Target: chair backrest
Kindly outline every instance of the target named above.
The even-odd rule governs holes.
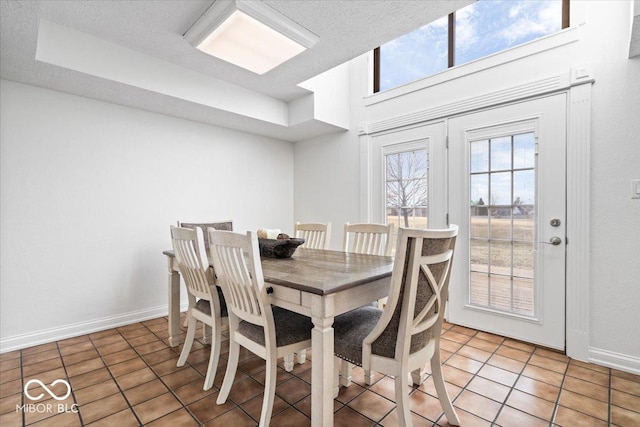
[[[321,223],[303,223],[297,222],[294,227],[294,237],[301,238],[305,238],[305,243],[301,246],[310,249],[329,249],[331,226],[330,222],[325,224]]]
[[[381,255],[390,256],[392,248],[391,244],[393,229],[393,224],[383,225],[385,224],[373,224],[365,223],[355,224],[345,223],[344,229],[343,250],[346,252],[350,252],[374,255]]]
[[[229,221],[225,221],[202,223],[188,223],[178,222],[178,227],[190,228],[194,229],[199,228],[202,230],[204,247],[208,258],[210,259],[209,248],[208,232],[208,228],[213,228],[217,230],[233,231],[233,223],[230,219]]]
[[[363,355],[374,354],[398,360],[424,348],[432,338],[439,338],[447,297],[451,266],[458,229],[457,225],[451,225],[449,229],[439,230],[418,230],[401,228],[399,232],[389,298],[380,321],[364,342]]]
[[[187,287],[187,291],[198,298],[203,298],[211,301],[212,295],[210,288],[213,284],[213,276],[209,268],[209,262],[201,251],[203,236],[201,229],[195,229],[171,226],[171,232],[172,244],[179,270]]]
[[[265,340],[269,340],[272,333],[271,339],[275,339],[275,330],[272,310],[265,286],[260,259],[257,235],[253,232],[249,232],[245,235],[226,231],[219,231],[209,228],[209,234],[210,250],[214,267],[219,285],[222,289],[229,312],[243,320],[264,327],[266,331]]]

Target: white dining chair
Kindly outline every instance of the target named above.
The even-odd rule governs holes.
[[[393,224],[381,224],[365,223],[351,224],[347,222],[344,226],[343,251],[347,252],[390,256],[392,252],[392,244],[394,227]]]
[[[331,224],[330,222],[326,223],[303,223],[297,222],[294,226],[294,237],[299,238],[305,238],[305,243],[301,246],[310,249],[328,249],[330,244]]]
[[[278,358],[311,347],[311,332],[313,325],[310,318],[278,307],[271,306],[261,267],[257,236],[252,232],[241,234],[209,229],[210,251],[218,281],[224,293],[229,311],[229,352],[225,376],[216,402],[221,405],[227,401],[237,370],[240,348],[242,346],[266,361],[265,389],[259,426],[264,427],[269,426],[275,394]]]
[[[192,347],[195,335],[197,319],[204,323],[204,333],[211,345],[211,350],[208,367],[203,389],[208,390],[212,387],[215,376],[220,354],[222,326],[227,324],[227,308],[221,291],[215,284],[213,272],[201,249],[203,240],[201,230],[171,226],[172,245],[180,273],[184,280],[189,297],[189,305],[187,314],[188,322],[186,338],[178,361],[176,366],[184,366]]]
[[[299,238],[304,238],[305,242],[302,247],[310,249],[329,249],[331,233],[331,223],[304,223],[296,222],[294,226],[294,237]],[[297,352],[295,356],[295,361],[300,364],[304,364],[306,360],[306,350]],[[287,366],[291,366],[291,371],[294,367],[288,364]],[[289,360],[291,356],[287,356],[287,360]]]
[[[365,370],[375,371],[395,377],[395,394],[399,425],[412,427],[409,398],[409,372],[414,385],[420,385],[422,381],[421,370],[429,360],[438,398],[449,424],[460,425],[459,420],[446,390],[440,362],[440,337],[451,271],[451,267],[458,228],[454,224],[447,230],[426,230],[400,229],[397,244],[389,298],[384,310],[371,306],[365,306],[336,317],[334,324],[334,350],[337,357],[360,366]]]
[[[225,221],[209,222],[202,223],[186,222],[177,221],[177,227],[196,229],[200,227],[203,246],[208,260],[210,260],[207,228],[212,227],[218,230],[222,230],[233,231],[233,223],[230,219]],[[187,314],[184,321],[184,326],[187,327],[190,316]],[[210,344],[208,336],[205,336],[204,343]],[[193,296],[188,293],[189,302],[192,303]],[[205,325],[206,329],[209,325]]]
[[[222,220],[224,221],[208,222],[178,222],[179,227],[197,229],[195,228],[199,228],[202,230],[203,236],[204,247],[209,259],[209,253],[208,228],[213,228],[217,230],[233,231],[233,220]]]
[[[374,255],[390,256],[392,252],[392,245],[394,226],[393,224],[360,223],[353,224],[347,222],[344,226],[343,247],[343,251],[347,252]],[[352,375],[352,365],[346,361],[342,361],[340,371],[341,384],[346,387],[350,386]],[[373,372],[365,372],[365,383],[369,385],[373,382]],[[377,301],[378,307],[382,307],[387,299],[385,298]]]

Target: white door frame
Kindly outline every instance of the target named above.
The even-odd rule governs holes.
[[[449,289],[449,313],[451,322],[471,327],[482,325],[483,330],[561,350],[565,350],[565,239],[566,217],[565,208],[566,186],[558,187],[565,180],[566,108],[566,93],[557,93],[552,95],[462,115],[451,119],[449,123],[450,153],[450,189],[457,196],[452,196],[450,202],[450,214],[452,222],[459,225],[460,231],[456,245],[457,259],[452,272],[452,285]],[[529,316],[472,304],[469,295],[470,273],[469,269],[470,253],[469,202],[471,198],[469,184],[470,142],[531,132],[535,134],[537,159],[536,164],[536,194],[535,205],[536,231],[533,242],[535,250],[534,297],[535,312]],[[552,235],[561,236],[561,245],[545,245]],[[559,226],[551,226],[548,222],[552,217],[561,219]]]
[[[568,243],[566,253],[566,352],[568,356],[581,360],[589,360],[589,305],[590,271],[584,267],[589,265],[590,229],[590,134],[591,94],[594,77],[593,70],[584,64],[579,64],[565,73],[547,76],[537,81],[491,92],[480,96],[449,103],[376,122],[364,122],[359,125],[360,147],[361,216],[366,217],[370,215],[370,171],[371,137],[380,132],[386,132],[406,126],[446,118],[451,116],[554,92],[568,92],[567,128],[567,187],[572,189],[572,196],[567,199],[567,234]]]

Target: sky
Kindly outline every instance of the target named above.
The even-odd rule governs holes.
[[[459,65],[561,30],[561,0],[481,0],[456,12],[456,23],[455,64]],[[383,91],[446,70],[447,66],[447,47],[448,43],[447,16],[381,46],[381,68],[380,90]]]
[[[489,140],[474,141],[470,143],[470,186],[471,200],[476,203],[481,197],[485,205],[491,204],[498,205],[509,205],[518,197],[523,204],[535,204],[535,157],[534,150],[535,136],[533,132],[522,134],[514,135],[512,144],[511,137],[502,137]],[[512,170],[513,172],[513,195],[511,192]]]

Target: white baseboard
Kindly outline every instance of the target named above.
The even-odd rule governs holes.
[[[605,366],[638,375],[640,375],[640,357],[623,354],[601,349],[590,347],[589,350],[589,362],[595,363],[599,365]]]
[[[65,339],[126,325],[160,317],[167,316],[168,310],[168,306],[164,305],[113,316],[106,317],[49,329],[45,329],[24,334],[0,338],[0,354],[12,351]],[[188,302],[184,301],[181,305],[181,311],[186,311],[188,307]]]

